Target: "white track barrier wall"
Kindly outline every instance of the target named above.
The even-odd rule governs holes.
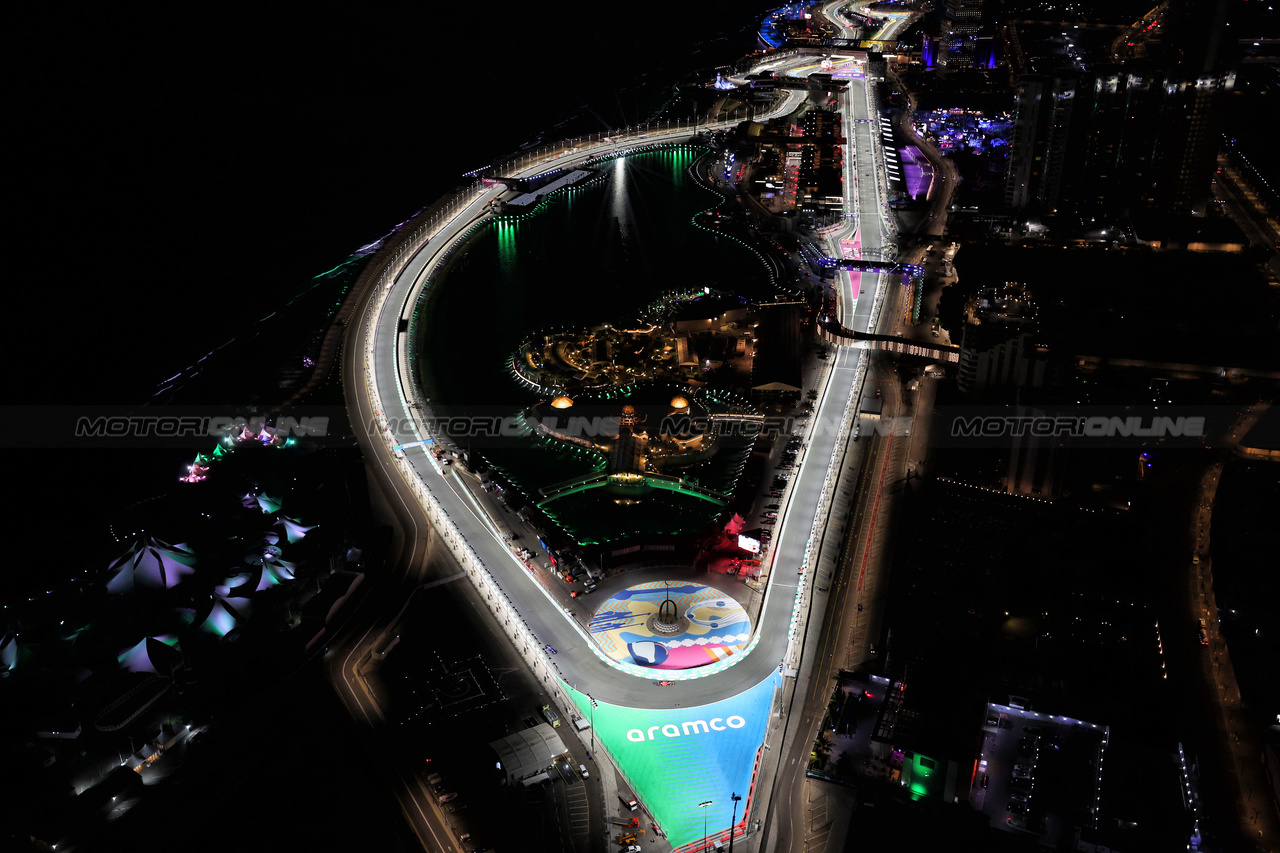
[[[392,304],[391,292],[411,260],[479,198],[490,192],[497,199],[502,190],[478,180],[453,194],[445,208],[411,225],[410,237],[382,262],[365,315],[364,385],[389,458],[411,490],[437,535],[456,559],[535,676],[540,676],[565,712],[579,712],[565,690],[564,676],[521,616],[519,610],[428,489],[408,459],[391,451],[400,442],[385,426],[385,407],[378,390],[373,345],[380,321],[390,321],[393,329],[420,297],[433,270],[469,238],[473,228],[462,230],[446,245],[439,245],[402,300]],[[564,141],[508,163],[482,170],[503,177],[531,177],[559,164],[626,154],[642,147],[682,143],[703,132],[734,128],[741,120],[710,123],[646,126],[594,135],[584,140]],[[839,473],[841,442],[834,443],[822,496],[817,506],[793,600],[788,657],[792,657],[806,584],[816,561],[811,552]],[[405,388],[405,376],[411,376],[406,336],[396,333],[397,403],[411,416],[410,427],[414,441],[432,437],[421,418],[428,409],[413,386]],[[745,658],[762,639],[762,619],[752,639],[740,655],[696,670],[664,672],[666,678],[677,680],[710,676]],[[565,624],[574,630],[604,664],[644,679],[652,678],[652,670],[608,658],[565,609]],[[841,421],[842,432],[848,429],[860,393],[853,393],[846,404]],[[791,99],[785,98],[769,112],[753,117],[762,120],[783,114]],[[866,358],[860,355],[854,387],[861,388],[867,371]],[[601,739],[595,737],[595,749],[619,767]],[[424,454],[438,476],[444,476],[432,453]],[[473,226],[491,215],[487,210],[474,218]],[[835,372],[831,370],[823,387],[822,400]],[[549,592],[536,582],[535,586],[554,603]],[[502,542],[501,534],[493,527],[490,532]]]
[[[491,215],[486,211],[474,216],[472,227],[461,231],[446,245],[434,246],[435,253],[388,316],[391,292],[411,259],[487,192],[497,199],[503,190],[478,180],[453,194],[445,208],[418,224],[410,223],[411,236],[384,261],[365,315],[366,339],[364,366],[366,392],[380,425],[379,431],[391,460],[415,496],[431,524],[509,634],[533,671],[561,678],[559,669],[524,621],[514,603],[461,534],[408,460],[390,452],[400,441],[383,426],[386,408],[377,388],[373,347],[376,329],[381,321],[399,322],[427,285],[432,271],[466,241],[475,226]],[[722,122],[644,126],[594,135],[584,140],[566,140],[488,171],[507,177],[531,177],[559,164],[622,155],[645,147],[681,143],[708,131],[727,130],[740,124],[738,119]],[[801,603],[814,561],[811,552],[835,486],[841,445],[837,442],[830,457],[823,492],[815,513],[794,598],[788,634],[793,646],[802,613]],[[395,385],[401,409],[412,416],[408,423],[415,442],[432,437],[421,419],[428,409],[414,387],[405,388],[405,377],[411,375],[407,346],[397,334],[397,375]],[[565,616],[565,624],[575,631],[603,664],[641,678],[652,678],[651,670],[608,657],[563,607],[539,584],[534,584]],[[713,675],[743,660],[762,639],[763,619],[743,653],[698,669],[666,673],[670,680],[685,680]],[[841,432],[848,430],[859,394],[854,393],[847,402],[841,420]],[[786,97],[770,111],[756,117],[762,120],[783,114],[791,101]],[[854,387],[861,388],[867,371],[866,357],[860,357]],[[432,454],[424,455],[439,476],[444,475]],[[823,398],[835,371],[830,372],[823,388]],[[773,591],[772,583],[766,592],[765,608]],[[496,526],[490,532],[502,542]],[[876,300],[883,298],[883,284]]]
[[[457,528],[407,459],[390,452],[400,441],[385,428],[385,405],[378,391],[374,353],[375,332],[382,321],[395,327],[426,286],[432,271],[469,237],[472,227],[460,232],[448,245],[435,245],[435,254],[409,288],[404,301],[391,301],[391,291],[411,260],[472,204],[489,192],[496,199],[502,189],[477,180],[453,195],[443,211],[418,224],[410,223],[411,236],[384,261],[365,314],[364,379],[370,404],[379,422],[379,432],[391,460],[425,512],[428,521],[485,600],[535,674],[554,675],[558,691],[560,670],[524,621],[514,603]],[[681,143],[707,131],[731,129],[741,122],[729,121],[669,126],[646,126],[596,135],[587,140],[569,140],[544,149],[544,154],[488,170],[507,177],[535,176],[572,154],[572,161],[614,156],[634,152],[643,147]],[[406,343],[397,340],[397,403],[412,419],[408,424],[414,440],[432,438],[422,419],[427,408],[414,387],[405,388],[405,376],[410,375]],[[651,670],[609,658],[565,610],[566,625],[576,631],[592,651],[606,665],[645,679],[653,678]],[[665,673],[668,679],[677,680],[710,676],[739,662],[759,643],[760,628],[740,655],[694,670]],[[759,118],[764,119],[783,112],[787,100]],[[438,475],[444,476],[433,455],[424,455]],[[560,610],[564,610],[539,583],[534,585]],[[477,224],[490,215],[487,211],[474,218]],[[574,707],[561,692],[565,707]],[[490,528],[500,542],[502,538],[496,528]]]

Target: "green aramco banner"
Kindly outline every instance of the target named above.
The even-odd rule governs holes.
[[[596,738],[602,740],[634,788],[634,794],[667,834],[675,849],[694,842],[701,844],[704,830],[704,808],[699,805],[706,802],[706,826],[712,838],[727,833],[732,817],[732,793],[744,798],[737,811],[738,822],[743,821],[754,796],[754,779],[775,689],[779,686],[780,677],[776,672],[754,687],[729,699],[698,707],[663,709],[635,709],[598,702],[593,714],[589,697],[564,685],[582,717],[593,720]]]

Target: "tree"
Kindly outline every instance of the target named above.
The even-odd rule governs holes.
[[[810,769],[820,769],[824,767],[829,759],[833,746],[826,732],[822,731],[815,740],[809,763]]]

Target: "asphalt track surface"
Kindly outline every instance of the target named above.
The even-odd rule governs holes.
[[[490,215],[485,205],[500,195],[501,187],[479,194],[410,257],[384,298],[379,294],[357,315],[347,343],[357,364],[362,361],[367,382],[376,388],[380,411],[365,389],[353,402],[353,419],[373,462],[403,502],[401,509],[414,519],[407,537],[417,547],[427,526],[424,510],[414,505],[407,477],[433,498],[508,598],[539,642],[553,646],[559,654],[549,659],[566,683],[604,702],[625,707],[660,710],[670,708],[670,697],[652,687],[652,674],[643,677],[608,666],[583,631],[527,572],[470,491],[451,473],[441,474],[423,448],[406,449],[403,461],[393,457],[385,439],[400,445],[427,437],[412,415],[423,410],[407,402],[416,398],[401,321],[407,321],[417,304],[427,275],[466,239],[465,233]],[[797,467],[790,499],[778,527],[766,595],[747,654],[738,657],[734,665],[715,674],[681,682],[680,703],[687,708],[737,696],[771,676],[783,661],[793,666],[801,637],[790,635],[805,556],[814,532],[821,532],[817,519],[835,451],[845,436],[845,417],[858,387],[862,351],[843,346],[836,351],[814,418],[803,463]],[[598,145],[527,168],[516,176],[536,174],[550,167],[567,167],[629,147],[687,141],[690,131],[649,132],[644,139]],[[845,326],[867,331],[872,324],[882,285],[879,276],[864,275],[862,299],[855,299],[843,272]],[[843,106],[847,123],[857,110],[855,96],[866,102],[861,86],[852,86]],[[797,108],[804,94],[791,91],[771,114],[780,116]],[[343,654],[340,677],[349,685],[358,655]],[[412,820],[420,834],[439,837],[425,813]],[[865,249],[880,249],[882,240],[879,225],[863,236]],[[856,221],[875,222],[879,214],[863,199]],[[423,811],[413,785],[406,784],[412,802],[400,804],[410,813]],[[370,716],[358,689],[351,689],[361,716]],[[356,645],[368,653],[376,640],[367,636]],[[407,594],[415,581],[407,576],[402,587]],[[878,132],[878,125],[867,124],[859,128]],[[377,306],[376,318],[367,313]]]
[[[422,447],[404,451],[413,475],[443,510],[504,592],[514,601],[522,618],[539,641],[558,650],[554,661],[562,678],[570,685],[590,692],[600,701],[635,708],[665,708],[670,699],[653,691],[651,680],[604,665],[581,630],[529,575],[473,496],[454,475],[439,473]],[[785,655],[798,578],[795,568],[801,566],[827,470],[825,464],[801,465],[791,501],[776,538],[775,565],[755,631],[759,638],[753,651],[719,674],[684,682],[681,692],[682,705],[704,704],[731,697],[759,683],[776,669]],[[407,401],[417,398],[408,384],[413,381],[400,321],[410,319],[426,276],[468,229],[489,215],[484,205],[500,194],[500,187],[477,196],[411,258],[393,284],[372,327],[371,361],[367,364],[384,410],[374,416],[389,427],[396,443],[410,443],[426,437],[421,427],[410,427],[412,411]],[[642,141],[601,145],[549,163],[529,167],[525,174],[535,174],[550,165],[568,167],[594,156],[607,155],[620,148],[688,140],[689,130],[649,133]],[[818,414],[819,419],[838,424],[852,388],[849,380],[833,382]],[[828,461],[837,440],[836,429],[817,431],[806,458]],[[832,375],[851,379],[855,353],[841,351]],[[369,328],[362,322],[352,343],[365,352]],[[797,106],[800,95],[792,92],[774,112],[782,114]],[[384,442],[375,440],[370,445],[384,445],[377,453],[386,454]],[[370,401],[364,400],[362,416],[371,409]],[[366,420],[361,426],[376,435]]]
[[[844,347],[838,349],[815,417],[804,463],[796,470],[791,497],[775,538],[773,561],[763,606],[747,653],[738,657],[735,664],[713,675],[681,682],[681,704],[686,707],[707,704],[737,695],[771,675],[792,651],[790,631],[802,566],[830,471],[828,464],[844,434],[840,428],[854,392],[860,351]],[[428,494],[434,499],[507,596],[539,642],[557,649],[553,664],[566,683],[604,702],[627,707],[658,709],[669,707],[670,698],[653,690],[651,676],[643,677],[607,666],[600,658],[592,642],[516,558],[483,507],[455,475],[439,472],[424,448],[404,450],[406,464]],[[411,426],[415,410],[407,401],[416,399],[401,320],[407,322],[417,305],[426,277],[473,226],[490,216],[485,206],[503,191],[499,187],[483,192],[462,209],[409,260],[392,284],[372,325],[361,322],[352,344],[372,354],[366,365],[383,409],[374,415],[398,445],[418,441],[428,435],[420,425]],[[648,133],[643,140],[599,145],[553,161],[528,167],[522,175],[535,175],[549,166],[564,168],[626,148],[687,140],[691,134],[687,129]],[[863,329],[871,320],[871,299],[863,298],[854,303],[857,316],[848,318]],[[803,94],[792,92],[772,112],[779,115],[794,110]],[[367,419],[361,425],[382,456],[388,452]],[[879,248],[879,227],[868,248]],[[363,400],[362,416],[372,409],[371,401]]]

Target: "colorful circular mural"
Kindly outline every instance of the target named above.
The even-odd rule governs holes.
[[[741,651],[751,636],[748,614],[735,599],[716,589],[699,584],[651,582],[631,587],[614,594],[594,614],[589,625],[591,635],[605,653],[615,660],[632,662],[641,666],[670,670],[694,668],[725,659]],[[675,605],[681,628],[678,633],[660,633],[652,627],[663,601],[669,596]]]

